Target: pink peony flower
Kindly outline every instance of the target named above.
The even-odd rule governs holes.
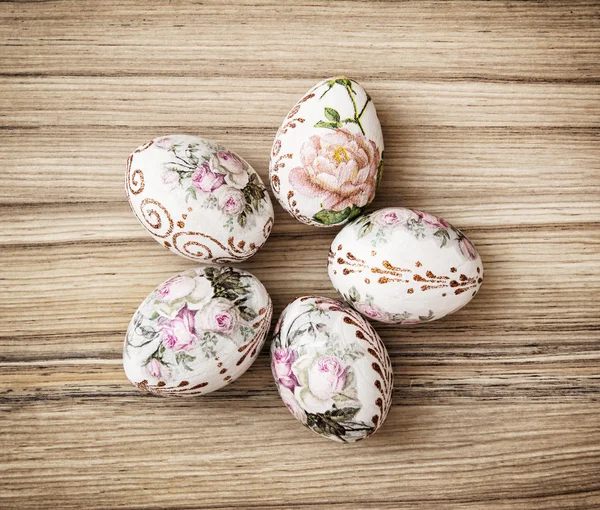
[[[296,386],[301,386],[296,376],[292,371],[292,365],[298,357],[297,353],[293,349],[285,348],[276,348],[273,354],[272,361],[272,371],[275,379],[283,386],[293,391]]]
[[[218,200],[219,208],[226,214],[230,216],[236,216],[244,210],[246,204],[243,192],[236,188],[231,186],[223,186],[219,191]]]
[[[223,185],[225,181],[225,178],[223,174],[213,172],[207,163],[204,163],[197,167],[192,176],[192,185],[199,191],[207,193],[215,191]]]
[[[216,298],[206,305],[200,312],[196,314],[195,325],[197,331],[210,331],[227,335],[234,333],[239,321],[239,312],[232,302],[223,298]]]
[[[166,366],[162,364],[154,357],[146,366],[146,371],[149,376],[153,378],[158,379],[168,380],[170,377],[170,370]]]
[[[339,394],[343,389],[346,381],[346,377],[349,366],[343,367],[338,359],[332,356],[323,356],[316,360],[308,371],[308,386],[311,393],[317,398],[321,400],[327,400]]]
[[[420,221],[422,221],[430,226],[434,228],[441,228],[446,229],[451,226],[443,219],[435,216],[429,213],[420,211],[414,211],[417,215]]]
[[[477,258],[477,253],[473,245],[466,237],[462,237],[458,243],[459,248],[462,254],[465,258],[473,260]]]
[[[361,134],[353,134],[344,128],[321,135],[313,135],[301,146],[300,155],[302,166],[293,168],[290,172],[289,179],[293,188],[304,195],[318,197],[326,209],[339,211],[353,205],[363,207],[374,199],[380,156],[375,143]]]
[[[166,150],[170,150],[173,147],[174,143],[173,139],[169,137],[164,137],[155,141],[155,145],[162,149]]]
[[[168,349],[175,351],[188,351],[193,348],[198,338],[194,330],[194,313],[186,307],[183,307],[175,317],[174,319],[170,319],[163,317],[159,318],[158,323],[160,327],[160,337],[163,345]]]
[[[170,303],[187,296],[195,289],[195,283],[194,279],[188,276],[177,276],[165,282],[158,288],[156,295],[158,301]]]

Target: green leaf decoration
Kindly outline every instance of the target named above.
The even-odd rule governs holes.
[[[325,117],[330,121],[337,123],[339,123],[340,119],[340,115],[337,110],[334,109],[329,107],[325,107],[324,110]]]
[[[313,219],[319,223],[326,225],[331,225],[340,223],[348,219],[349,220],[354,218],[361,213],[361,208],[354,205],[345,208],[341,211],[335,211],[327,209],[324,209],[320,211],[313,216]]]
[[[355,286],[353,286],[349,289],[348,293],[349,301],[353,303],[356,302],[360,301],[360,295],[358,291]]]
[[[177,363],[182,365],[185,369],[191,371],[192,369],[188,364],[189,362],[193,362],[196,358],[182,351],[180,351],[176,353],[176,361]]]
[[[253,310],[250,308],[246,306],[240,306],[239,309],[240,315],[244,320],[248,321],[248,322],[253,320],[257,317],[257,313]]]
[[[447,231],[445,229],[441,228],[434,233],[434,235],[441,238],[442,240],[440,247],[444,247],[449,239],[449,235]]]
[[[207,267],[204,271],[205,275],[212,285],[215,297],[221,297],[234,302],[243,296],[246,296],[249,292],[247,284],[243,283],[241,274],[234,269],[230,267],[219,268],[215,267]]]
[[[380,162],[378,168],[376,182],[376,188],[378,188],[382,178],[384,167],[384,152],[382,152]]]
[[[314,127],[318,128],[335,129],[340,128],[341,124],[338,122],[326,122],[321,120],[317,122],[314,126]]]
[[[429,310],[429,312],[427,316],[419,316],[419,320],[423,322],[427,322],[433,320],[434,318],[434,314],[432,310]]]
[[[145,339],[147,339],[151,340],[157,337],[159,333],[152,328],[147,326],[143,326],[139,328],[142,335]]]

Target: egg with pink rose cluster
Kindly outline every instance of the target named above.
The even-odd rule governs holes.
[[[124,343],[123,362],[126,375],[131,382],[140,389],[158,395],[188,396],[205,394],[219,389],[238,378],[251,366],[264,343],[272,315],[271,299],[262,283],[250,273],[236,268],[208,266],[182,272],[159,285],[142,303],[131,320]]]
[[[300,99],[288,114],[278,131],[273,144],[270,161],[270,181],[275,196],[286,211],[303,223],[323,227],[342,225],[358,215],[374,198],[383,170],[383,156],[384,146],[381,126],[371,97],[361,85],[349,78],[339,77],[324,80],[313,87]]]
[[[296,299],[288,305],[282,313],[276,326],[271,347],[272,372],[281,397],[286,407],[300,422],[313,431],[327,438],[345,443],[350,443],[366,438],[378,430],[386,419],[391,404],[393,377],[391,364],[386,348],[372,326],[359,314],[349,307],[335,300],[313,296],[307,296]]]
[[[273,209],[269,195],[260,177],[249,164],[234,152],[214,142],[190,135],[171,135],[154,139],[135,150],[127,160],[125,189],[132,209],[140,222],[159,243],[178,255],[205,262],[226,263],[242,261],[250,257],[266,242],[273,224]]]
[[[427,212],[404,208],[390,207],[361,216],[344,227],[335,238],[331,246],[328,262],[328,272],[333,285],[348,303],[368,318],[385,323],[406,324],[417,324],[438,319],[454,312],[466,305],[477,293],[483,281],[483,264],[475,247],[463,233],[443,219]]]

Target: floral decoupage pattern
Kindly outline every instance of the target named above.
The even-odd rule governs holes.
[[[334,286],[347,302],[368,318],[386,323],[415,324],[436,320],[465,306],[477,292],[483,280],[483,266],[477,251],[466,236],[443,219],[426,212],[402,208],[385,208],[359,217],[342,229],[332,243],[329,258],[329,275]]]
[[[156,145],[172,154],[168,162],[164,163],[161,178],[164,184],[169,187],[178,187],[185,190],[185,201],[201,201],[203,207],[220,211],[225,219],[223,226],[233,233],[235,222],[243,227],[250,221],[254,221],[253,215],[265,207],[266,188],[254,171],[250,172],[250,166],[236,154],[223,147],[208,141],[185,141],[175,137],[164,137],[156,141]]]
[[[316,297],[304,297],[293,301],[284,311],[276,327],[271,349],[273,374],[284,404],[295,417],[311,430],[332,439],[344,442],[353,442],[369,436],[383,423],[390,405],[392,382],[391,366],[387,352],[376,332],[357,314],[337,301]]]
[[[137,310],[128,329],[124,346],[124,366],[128,378],[141,389],[157,393],[201,394],[213,391],[227,384],[239,376],[250,366],[263,343],[268,330],[272,311],[270,298],[261,283],[249,273],[229,267],[207,267],[186,271],[166,281],[153,291]]]
[[[239,156],[225,147],[205,139],[186,135],[172,135],[155,139],[134,151],[127,162],[126,189],[132,209],[142,224],[156,240],[172,251],[189,258],[220,263],[244,260],[256,252],[267,239],[273,225],[273,209],[268,193],[258,174]]]
[[[277,133],[271,154],[270,179],[275,195],[285,209],[302,222],[319,226],[329,226],[344,223],[356,217],[373,199],[383,171],[383,139],[380,125],[371,97],[357,82],[347,78],[333,78],[322,82],[311,89],[294,107]]]
[[[475,260],[477,256],[474,246],[462,232],[455,228],[443,219],[426,212],[401,208],[385,208],[368,215],[364,215],[355,222],[359,226],[357,239],[361,239],[371,233],[371,245],[375,247],[388,242],[390,234],[399,229],[404,229],[409,232],[417,239],[438,238],[440,248],[449,247],[455,247],[465,259]]]

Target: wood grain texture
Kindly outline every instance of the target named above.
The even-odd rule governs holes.
[[[0,6],[0,411],[0,508],[94,508],[181,509],[186,508],[591,509],[600,507],[600,8],[599,2],[328,2],[104,1],[3,2]],[[373,438],[349,447],[329,442],[302,428],[284,408],[272,382],[266,348],[243,378],[221,391],[194,400],[171,400],[143,395],[126,382],[120,361],[124,331],[138,304],[161,280],[195,264],[173,255],[152,240],[130,212],[123,190],[124,162],[133,148],[156,136],[181,132],[208,136],[236,150],[265,178],[271,144],[278,126],[296,100],[319,79],[343,73],[357,79],[370,91],[380,115],[386,143],[386,172],[373,208],[399,204],[434,211],[466,232],[479,249],[487,272],[482,290],[468,307],[442,320],[409,329],[376,324],[390,352],[396,377],[394,403],[388,421]],[[276,316],[291,299],[305,293],[336,297],[326,274],[327,250],[335,232],[302,226],[276,206],[275,228],[265,247],[243,265],[261,279],[273,297]]]

